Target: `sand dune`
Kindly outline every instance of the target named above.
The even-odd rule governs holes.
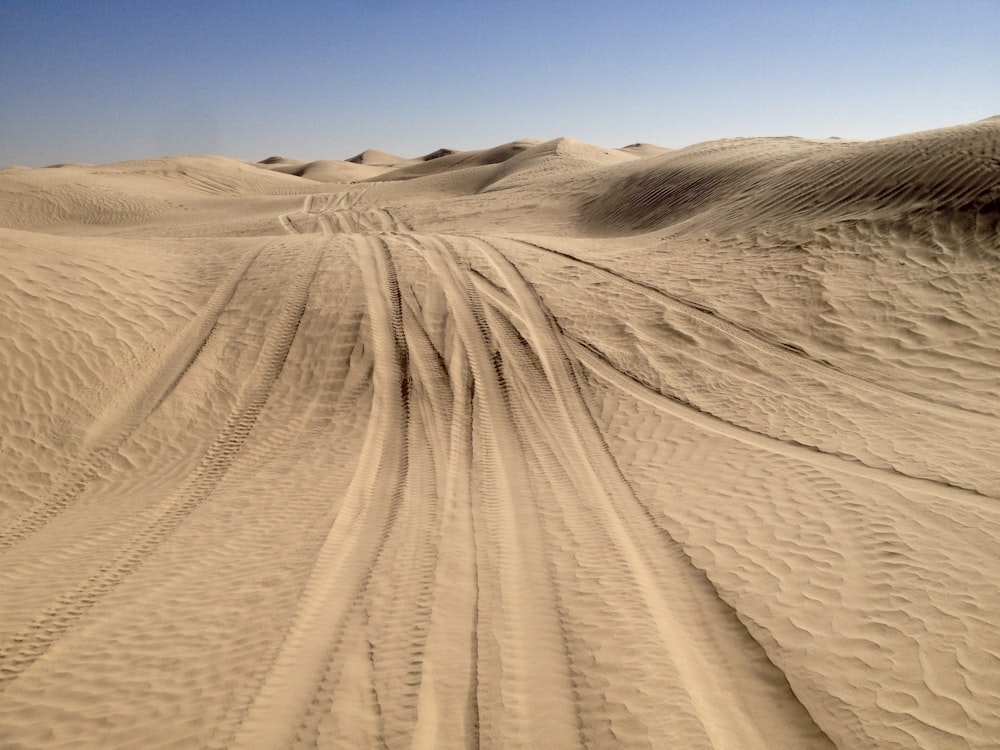
[[[733,748],[994,748],[1000,731],[1000,375],[1000,118],[871,142],[750,137],[669,150],[643,143],[613,150],[560,138],[407,159],[371,150],[343,162],[269,158],[256,165],[215,157],[172,157],[114,164],[0,169],[0,417],[0,746],[24,748],[575,747]]]
[[[387,152],[374,149],[368,149],[363,152],[347,159],[348,162],[358,164],[374,166],[386,166],[390,167],[395,166],[412,161],[418,161],[418,159],[411,160]]]
[[[502,163],[537,145],[539,141],[529,140],[520,140],[489,149],[448,153],[433,159],[422,159],[417,163],[405,164],[382,177],[380,181],[391,180],[403,180],[443,173],[451,173],[459,169],[482,168]],[[485,170],[490,174],[494,170]]]
[[[358,161],[318,160],[309,162],[277,156],[267,158],[256,163],[256,166],[272,171],[296,176],[319,182],[343,184],[355,182],[377,176],[391,170],[391,166],[383,166],[366,163],[360,160],[363,155],[359,155]]]
[[[671,149],[653,144],[639,142],[620,148],[623,152],[643,158],[660,155],[669,151]]]

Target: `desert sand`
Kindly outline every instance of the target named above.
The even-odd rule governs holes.
[[[751,749],[997,748],[1000,737],[1000,117],[976,123],[873,141],[743,137],[672,150],[645,143],[612,149],[560,138],[406,158],[374,149],[342,161],[269,157],[259,164],[208,156],[0,171],[0,748],[661,748]]]

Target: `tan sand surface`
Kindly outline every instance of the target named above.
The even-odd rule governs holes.
[[[1000,117],[972,124],[869,142],[745,137],[672,150],[646,144],[610,149],[566,139],[517,141],[481,151],[441,150],[412,160],[373,150],[341,162],[272,157],[256,164],[212,156],[0,169],[0,748],[663,748],[750,749],[997,748],[1000,719]]]

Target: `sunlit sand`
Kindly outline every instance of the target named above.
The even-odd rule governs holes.
[[[644,144],[612,149],[563,139],[405,158],[373,149],[344,161],[273,157],[256,164],[209,156],[0,170],[0,740],[2,748],[760,748],[996,748],[1000,719],[1000,118],[869,142],[768,137],[715,141],[675,150]]]

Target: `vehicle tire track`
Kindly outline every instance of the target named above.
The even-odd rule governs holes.
[[[120,552],[74,590],[63,595],[56,602],[35,618],[31,625],[0,648],[0,691],[35,662],[104,596],[141,566],[148,557],[208,498],[225,475],[256,422],[281,371],[301,321],[320,256],[316,252],[297,256],[298,272],[292,281],[274,325],[269,330],[259,358],[222,430],[191,476],[178,491],[160,506],[146,513],[143,526]]]
[[[705,649],[703,632],[708,625],[699,615],[698,596],[708,596],[712,605],[718,604],[718,594],[684,552],[680,544],[655,523],[619,469],[585,403],[573,360],[562,344],[562,333],[541,299],[512,262],[495,246],[481,238],[476,244],[517,307],[522,327],[520,335],[537,357],[551,398],[538,388],[525,388],[525,396],[538,412],[533,421],[544,431],[534,438],[538,445],[548,449],[556,460],[541,460],[540,467],[562,466],[563,482],[573,488],[577,503],[565,503],[558,510],[577,551],[579,574],[593,574],[595,585],[584,587],[589,597],[601,592],[615,611],[636,611],[627,621],[636,624],[638,638],[644,627],[653,627],[660,657],[667,659],[649,678],[659,683],[664,669],[676,672],[671,703],[690,712],[689,731],[715,747],[762,747],[769,723],[783,721],[782,705],[771,705],[772,717],[757,716],[759,722],[719,721],[719,707],[710,696],[734,693],[731,665],[719,663],[714,649]],[[600,585],[602,574],[616,580],[615,586]],[[523,351],[523,344],[515,340],[505,351]],[[651,706],[645,721],[659,721]],[[743,713],[738,700],[732,710]],[[622,660],[631,664],[626,648]],[[587,632],[581,622],[575,632]]]
[[[456,329],[450,328],[449,345],[436,349],[423,317],[425,308],[411,287],[404,286],[404,323],[414,379],[414,411],[425,421],[426,440],[433,463],[433,491],[437,506],[437,553],[429,581],[431,588],[426,616],[426,636],[421,640],[420,678],[415,701],[416,712],[406,734],[396,740],[409,747],[479,747],[479,717],[476,696],[476,563],[476,543],[472,526],[472,408],[473,388],[464,345]],[[433,276],[425,296],[444,297],[440,278]],[[412,252],[413,244],[405,241],[404,248]]]
[[[361,199],[371,188],[354,188],[345,192],[331,193],[312,193],[305,196],[300,210],[278,215],[278,221],[288,234],[297,234],[320,233],[326,235],[341,233],[370,233],[389,230],[394,231],[402,224],[385,209],[378,208],[358,209],[357,205]]]
[[[444,291],[457,335],[462,342],[473,392],[471,444],[472,514],[478,584],[476,697],[479,742],[486,746],[537,746],[572,747],[580,745],[580,709],[576,702],[558,615],[557,594],[548,571],[544,533],[533,506],[524,502],[533,492],[522,453],[520,437],[512,427],[510,394],[485,311],[469,275],[444,237],[406,237],[431,268]]]
[[[292,217],[298,215],[304,215],[308,216],[311,212],[311,209],[314,196],[311,193],[304,198],[302,208],[298,211],[278,215],[279,222],[284,230],[289,234],[301,234],[304,232],[292,221]]]
[[[759,433],[764,430],[773,410],[786,417],[782,431],[772,436],[827,452],[848,455],[874,468],[887,468],[907,476],[960,487],[990,497],[1000,491],[1000,475],[992,458],[1000,423],[992,417],[933,402],[864,381],[792,353],[706,311],[691,308],[690,304],[576,258],[572,263],[651,301],[653,310],[661,307],[691,324],[695,337],[701,326],[723,335],[725,355],[703,351],[691,334],[666,339],[663,321],[649,310],[636,308],[626,327],[630,347],[640,352],[646,371],[661,382],[649,386],[668,390],[667,374],[676,391],[690,391],[681,400]],[[567,337],[582,343],[584,338],[573,323],[585,301],[552,298],[567,326]],[[773,396],[772,410],[755,409],[756,400]],[[930,426],[934,428],[935,451],[924,450]],[[742,394],[742,411],[736,411],[732,394]],[[686,368],[677,363],[691,358],[697,366]],[[712,376],[691,377],[690,372],[713,372]],[[515,240],[516,246],[543,247]],[[569,261],[571,256],[546,250]],[[601,353],[614,362],[616,355]]]
[[[332,526],[317,553],[297,611],[271,669],[237,729],[231,748],[281,748],[291,746],[309,706],[313,704],[330,660],[342,638],[349,617],[360,596],[391,530],[393,511],[401,501],[406,472],[406,428],[409,410],[406,353],[399,288],[387,247],[371,240],[358,244],[358,262],[366,294],[371,341],[375,351],[374,396],[361,454],[370,458],[360,466],[349,485]]]
[[[66,475],[49,497],[38,500],[29,510],[0,532],[0,552],[17,544],[38,531],[71,506],[91,481],[110,465],[118,449],[144,420],[154,412],[178,385],[202,351],[215,330],[219,317],[229,304],[249,269],[263,251],[259,250],[241,255],[233,269],[216,288],[197,315],[187,322],[147,368],[125,382],[102,408],[80,441],[84,452],[72,461]]]
[[[472,429],[473,385],[466,352],[459,334],[453,330],[451,352],[447,373],[452,399],[449,411],[446,470],[440,484],[442,524],[441,538],[448,540],[440,555],[434,594],[435,606],[431,614],[431,629],[427,644],[428,657],[418,699],[417,721],[413,731],[413,747],[480,747],[480,715],[478,701],[477,659],[479,650],[476,635],[478,628],[477,612],[480,605],[477,562],[477,548],[472,505]]]
[[[352,233],[371,234],[388,233],[392,234],[408,232],[410,227],[387,208],[369,208],[358,210],[352,209],[340,209],[318,215],[319,222],[324,233]]]
[[[652,407],[659,413],[680,419],[705,431],[736,440],[744,444],[795,459],[834,472],[894,486],[903,491],[909,491],[938,496],[973,506],[996,507],[993,499],[967,489],[907,475],[887,469],[872,467],[814,449],[809,446],[778,439],[728,422],[685,402],[655,390],[622,372],[600,353],[570,338],[569,343],[577,360],[596,376],[638,401]],[[499,296],[493,296],[498,304],[503,304]]]
[[[366,643],[370,660],[364,672],[376,701],[379,739],[390,747],[415,745],[414,735],[421,716],[426,720],[429,711],[424,682],[425,675],[434,673],[431,663],[436,654],[426,646],[431,632],[431,612],[437,609],[441,587],[436,575],[443,552],[441,503],[449,467],[449,429],[452,396],[443,363],[424,329],[419,313],[421,306],[412,288],[401,277],[398,282],[407,360],[406,378],[411,380],[405,474],[400,502],[390,510],[389,529],[360,591],[342,637],[334,647],[328,667],[297,732],[298,741],[313,742],[320,736],[335,736],[346,742],[346,729],[334,717],[358,713],[358,687],[345,684],[346,679],[358,680],[357,657],[346,644]],[[349,632],[361,628],[363,635]]]
[[[436,486],[438,470],[435,464],[444,461],[446,454],[437,460],[436,446],[441,445],[433,423],[426,420],[428,410],[414,406],[410,410],[407,440],[407,472],[402,501],[390,518],[391,530],[375,564],[373,577],[365,589],[365,607],[375,690],[378,697],[383,726],[382,740],[391,747],[411,746],[418,715],[418,699],[422,688],[432,607],[434,603],[434,580],[441,543],[440,497]]]
[[[621,555],[600,519],[588,512],[586,497],[602,494],[579,474],[579,467],[551,410],[557,398],[551,389],[538,356],[520,330],[498,310],[490,310],[491,324],[511,371],[513,418],[523,441],[523,449],[536,490],[532,498],[537,516],[545,531],[548,572],[557,592],[561,637],[572,677],[575,701],[588,709],[579,712],[580,748],[638,744],[652,737],[664,737],[679,745],[698,746],[705,740],[706,732],[690,705],[690,686],[683,681],[664,647],[650,633],[650,616],[635,605],[639,598],[627,578],[628,561]],[[671,708],[669,726],[662,725],[665,705]],[[639,643],[648,644],[644,652],[637,649]]]
[[[709,308],[629,277],[591,261],[533,242],[518,238],[504,238],[510,241],[546,252],[592,271],[601,277],[639,290],[641,294],[670,310],[714,329],[772,358],[783,361],[790,367],[810,370],[825,380],[833,380],[870,392],[877,397],[899,399],[911,407],[957,418],[975,421],[1000,430],[997,419],[987,414],[967,410],[959,406],[938,402],[846,372],[839,368],[793,352],[789,346],[769,338],[752,329],[725,318]]]

